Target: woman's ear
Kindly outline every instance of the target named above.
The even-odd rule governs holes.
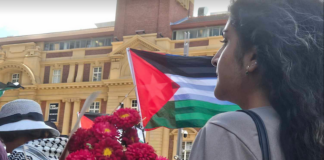
[[[245,61],[244,65],[246,65],[243,67],[246,67],[246,72],[250,73],[254,72],[257,68],[257,56],[256,51],[257,51],[256,47],[252,47],[248,52],[248,53],[245,54],[244,61]]]

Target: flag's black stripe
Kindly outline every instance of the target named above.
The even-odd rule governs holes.
[[[187,77],[216,77],[215,68],[211,65],[211,61],[212,57],[208,56],[196,57],[176,56],[164,55],[154,53],[140,50],[131,49],[131,50],[143,59],[162,72],[168,74],[172,74],[179,75]]]

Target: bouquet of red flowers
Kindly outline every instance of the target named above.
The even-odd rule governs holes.
[[[70,141],[67,146],[70,153],[65,160],[168,160],[162,157],[158,157],[154,150],[151,146],[146,143],[140,143],[138,138],[137,131],[134,126],[140,123],[141,119],[139,114],[136,110],[132,109],[123,108],[118,110],[112,115],[106,116],[102,116],[95,119],[94,124],[91,129],[85,129],[79,128],[73,135],[70,139]],[[117,132],[121,129],[121,133]]]

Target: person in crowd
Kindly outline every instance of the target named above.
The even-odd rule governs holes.
[[[58,160],[62,153],[67,143],[68,139],[66,136],[59,135],[61,136],[54,138],[50,138],[44,137],[43,139],[39,139],[28,141],[25,145],[24,143],[24,147],[19,147],[13,150],[13,154],[9,155],[9,160],[17,160],[17,159],[21,160],[25,160],[24,156],[29,157],[33,160]],[[45,124],[57,130],[57,126],[53,122],[49,121],[46,121]],[[35,157],[34,154],[39,155],[43,155],[41,156]],[[41,157],[44,159],[39,159]]]
[[[237,104],[244,110],[254,111],[263,120],[268,135],[271,160],[324,160],[324,127],[323,84],[323,1],[317,0],[237,0],[229,6],[230,17],[223,31],[223,46],[213,58],[211,63],[216,67],[216,72],[218,76],[214,93],[216,98],[233,102]],[[254,121],[245,113],[236,111],[219,114],[211,118],[198,134],[192,148],[189,160],[262,160],[262,152],[260,147],[258,133]]]
[[[18,99],[5,104],[2,108],[0,112],[0,138],[4,143],[6,147],[6,151],[14,156],[13,150],[19,148],[23,150],[23,151],[28,150],[33,150],[33,148],[28,148],[24,146],[26,142],[42,138],[51,138],[56,137],[60,135],[59,131],[45,124],[44,121],[42,111],[39,104],[35,101],[24,99]],[[37,154],[33,155],[39,159],[44,159],[41,154]],[[23,155],[16,155],[17,157],[22,156],[26,159],[27,157]],[[33,160],[33,157],[28,158]]]
[[[2,143],[1,141],[0,144],[0,160],[8,160],[7,155],[7,153],[5,149],[3,144]]]

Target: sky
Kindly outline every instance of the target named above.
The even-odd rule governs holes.
[[[0,0],[1,7],[0,12],[0,37],[28,35],[35,34],[56,32],[92,28],[96,28],[95,23],[114,21],[115,19],[116,6],[117,0]],[[229,4],[229,0],[195,0],[194,16],[197,16],[198,7],[207,7],[209,12],[222,12],[226,11]]]

